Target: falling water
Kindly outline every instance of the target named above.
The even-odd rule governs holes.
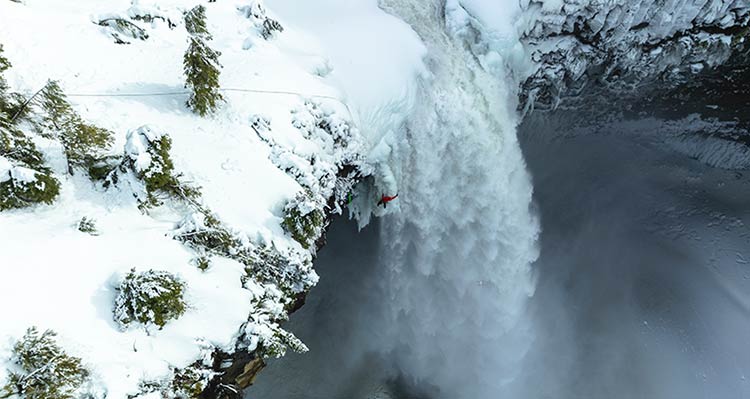
[[[390,351],[389,356],[402,376],[434,398],[499,398],[530,342],[522,330],[526,302],[533,292],[534,283],[530,265],[538,255],[536,244],[539,228],[531,209],[532,186],[516,136],[516,84],[507,73],[503,76],[486,71],[468,45],[447,33],[444,2],[437,0],[386,0],[381,4],[384,9],[408,22],[422,38],[429,50],[427,64],[431,73],[419,81],[416,105],[401,133],[395,153],[399,155],[392,166],[400,191],[399,210],[385,217],[382,230],[381,277],[381,336],[371,341]]]

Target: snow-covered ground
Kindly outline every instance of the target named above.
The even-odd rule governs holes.
[[[323,205],[336,193],[330,178],[342,161],[366,154],[369,145],[360,139],[350,115],[376,115],[390,100],[391,93],[402,93],[422,63],[419,42],[407,26],[379,10],[373,1],[362,7],[327,4],[316,6],[286,1],[269,1],[269,16],[279,20],[285,29],[266,40],[261,35],[262,22],[246,13],[255,1],[223,1],[206,4],[208,28],[215,38],[208,45],[221,52],[221,85],[225,102],[214,116],[200,118],[185,107],[183,56],[188,41],[181,14],[200,3],[192,0],[140,0],[53,2],[29,0],[22,3],[0,2],[0,42],[13,66],[5,75],[11,90],[29,97],[51,80],[57,80],[84,120],[116,133],[111,154],[122,154],[127,133],[145,125],[169,134],[173,142],[171,155],[181,179],[201,188],[202,204],[219,218],[223,224],[255,247],[273,246],[306,262],[313,257],[281,227],[285,204],[310,186]],[[244,322],[261,306],[259,298],[275,288],[253,282],[241,283],[246,267],[235,260],[215,257],[205,273],[194,266],[195,252],[171,236],[186,212],[172,203],[141,213],[131,192],[118,186],[107,190],[81,173],[69,175],[60,143],[35,136],[35,140],[63,187],[54,204],[2,212],[0,222],[0,387],[14,368],[10,361],[14,344],[31,325],[59,332],[58,341],[70,355],[81,357],[99,391],[114,399],[137,393],[140,382],[167,379],[174,368],[183,368],[209,355],[213,349],[233,350]],[[151,269],[169,271],[186,283],[187,312],[161,329],[131,326],[123,332],[111,315],[119,282],[132,267],[141,272]],[[97,24],[100,20],[118,16],[140,26],[149,37],[144,40],[122,36],[130,44],[116,44],[111,29]],[[320,117],[352,131],[347,153],[341,154],[319,128]],[[325,47],[328,37],[307,33],[306,28],[335,23],[350,24],[355,35]],[[96,220],[97,236],[84,233],[76,228],[83,217]],[[165,17],[148,23],[131,18],[146,13]],[[402,42],[398,65],[385,59]],[[253,320],[247,331],[265,331],[262,319]],[[275,298],[277,308],[291,298]],[[317,280],[313,272],[306,276],[311,285]],[[355,26],[366,22],[373,30]],[[405,93],[394,97],[401,102]]]

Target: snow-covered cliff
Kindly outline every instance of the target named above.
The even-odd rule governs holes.
[[[256,1],[205,3],[208,46],[219,52],[221,101],[215,113],[202,117],[187,108],[183,57],[190,39],[182,14],[200,3],[196,1],[72,1],[68,2],[0,2],[0,41],[7,64],[0,82],[0,191],[3,202],[0,214],[0,392],[0,397],[95,397],[99,398],[194,397],[204,389],[210,397],[236,396],[262,366],[264,357],[282,356],[288,348],[304,352],[306,346],[279,326],[318,280],[311,263],[331,215],[341,212],[353,185],[371,172],[363,157],[366,148],[340,92],[325,79],[332,70],[315,41],[279,20]],[[38,189],[49,195],[40,202],[28,197]],[[20,154],[24,151],[40,155],[33,160]]]

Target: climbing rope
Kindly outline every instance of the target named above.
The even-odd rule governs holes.
[[[219,88],[218,91],[227,92],[270,94],[290,95],[311,98],[322,98],[336,101],[344,106],[351,117],[353,117],[353,113],[347,104],[339,98],[329,95],[307,94],[293,91],[273,90],[252,89],[240,88]],[[156,97],[161,96],[184,95],[190,94],[190,91],[184,90],[183,91],[142,93],[66,93],[66,97]],[[24,103],[11,120],[12,123],[25,109],[28,105],[47,85],[45,85],[27,100]]]
[[[311,98],[322,98],[336,101],[343,105],[346,108],[350,115],[353,115],[349,107],[345,102],[338,98],[330,95],[308,94],[293,91],[273,90],[252,89],[240,88],[219,88],[218,91],[225,92],[255,93],[264,94],[271,94],[290,95]],[[152,97],[161,96],[182,95],[186,95],[192,92],[185,90],[183,91],[166,92],[144,93],[66,93],[66,96],[71,97]]]

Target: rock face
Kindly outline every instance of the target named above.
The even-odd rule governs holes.
[[[724,64],[734,57],[740,57],[748,51],[750,16],[750,2],[743,0],[648,0],[626,1],[584,0],[563,0],[559,1],[529,2],[525,7],[528,28],[521,39],[532,51],[532,58],[540,66],[523,84],[522,105],[532,100],[536,107],[551,108],[559,106],[563,98],[570,97],[592,89],[613,89],[621,93],[631,93],[654,82],[659,82],[660,86],[676,87],[704,72]]]
[[[265,366],[264,360],[254,352],[249,352],[245,350],[239,350],[233,353],[216,352],[213,357],[214,361],[213,370],[218,373],[209,383],[200,395],[200,399],[241,399],[243,395],[243,390],[253,384],[257,376]]]

